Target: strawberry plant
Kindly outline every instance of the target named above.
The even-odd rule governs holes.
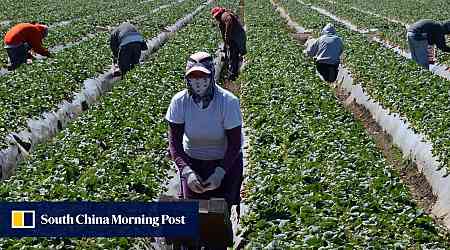
[[[9,25],[17,22],[38,21],[50,24],[58,23],[58,22],[81,18],[90,15],[94,15],[104,10],[108,10],[112,12],[119,8],[127,7],[132,8],[137,4],[144,2],[148,2],[150,1],[136,0],[127,1],[127,2],[116,0],[86,1],[87,0],[75,0],[71,1],[41,1],[31,4],[29,2],[3,1],[0,4],[0,15],[2,19],[10,21]],[[35,8],[38,4],[39,8]],[[8,25],[2,25],[3,27]]]
[[[0,188],[0,195],[4,201],[33,200],[51,200],[55,201],[68,200],[113,201],[153,201],[164,187],[167,176],[167,169],[174,166],[165,158],[167,125],[164,120],[164,115],[173,95],[185,87],[183,80],[185,63],[188,55],[200,50],[214,52],[219,42],[207,8],[189,26],[179,32],[172,40],[159,50],[152,60],[129,72],[126,80],[116,87],[98,103],[74,122],[53,141],[38,147],[32,157],[18,167],[16,175],[2,184]],[[100,248],[112,248],[118,246],[128,249],[141,239],[114,238],[110,239],[27,239],[2,239],[0,242],[1,248],[35,246],[43,248],[60,244],[65,248],[103,246]],[[173,17],[180,17],[173,9],[169,14]]]
[[[52,28],[46,43],[51,47],[58,45],[76,41],[89,34],[94,34],[98,32],[96,29],[97,26],[102,27],[115,26],[126,20],[132,20],[138,16],[147,15],[149,17],[153,16],[152,10],[168,2],[163,0],[149,2],[137,3],[130,5],[123,6],[112,11],[107,9],[98,11],[95,15],[91,15],[86,17],[77,19],[70,23],[70,25]]]
[[[438,76],[421,68],[412,61],[398,55],[394,52],[383,47],[378,43],[369,41],[367,37],[356,32],[352,32],[336,23],[338,34],[343,37],[345,45],[345,64],[350,70],[355,80],[362,85],[369,96],[378,101],[392,112],[398,113],[407,120],[416,131],[425,135],[433,143],[433,152],[447,169],[450,169],[450,158],[448,154],[450,147],[450,136],[447,128],[450,126],[450,121],[446,116],[449,107],[450,83]],[[313,29],[318,33],[324,25],[332,20],[292,0],[293,1],[284,1],[286,7],[293,18],[301,25]]]
[[[447,20],[450,13],[449,9],[445,7],[448,5],[448,1],[444,0],[430,1],[425,1],[401,0],[397,1],[383,0],[378,1],[356,0],[339,0],[335,2],[342,4],[346,4],[364,9],[381,14],[382,15],[408,23],[412,23],[418,20],[418,17],[426,19],[431,19],[443,21]]]
[[[109,34],[102,33],[84,42],[55,54],[55,58],[42,61],[36,61],[31,65],[21,67],[13,73],[0,78],[0,97],[2,104],[0,108],[0,138],[4,138],[6,134],[24,129],[26,125],[27,118],[37,117],[44,111],[54,110],[62,100],[71,100],[74,92],[79,91],[85,79],[94,77],[100,72],[104,71],[111,62],[111,53],[109,47]],[[160,31],[160,25],[172,24],[178,19],[185,15],[186,11],[194,9],[199,4],[194,1],[187,1],[172,8],[164,9],[142,20],[139,28],[148,39],[157,35]],[[1,139],[0,146],[6,147],[5,141]]]
[[[263,4],[259,1],[246,1],[248,36],[248,64],[240,79],[243,91],[241,97],[245,112],[245,120],[250,132],[250,153],[246,204],[249,204],[250,211],[243,220],[248,249],[371,249],[386,248],[399,249],[448,247],[448,237],[441,235],[437,225],[412,200],[406,188],[378,150],[374,142],[365,132],[364,128],[338,103],[330,86],[320,81],[315,72],[315,67],[302,53],[303,48],[296,43],[282,26],[284,22],[272,8],[269,2]],[[309,20],[309,14],[295,11],[291,16]]]

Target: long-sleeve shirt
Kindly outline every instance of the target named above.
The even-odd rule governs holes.
[[[246,38],[245,31],[242,25],[234,14],[226,10],[221,16],[219,25],[221,32],[225,45],[230,46],[237,46],[241,54],[245,54],[246,50]]]
[[[316,40],[308,45],[306,51],[309,56],[314,57],[317,62],[326,64],[335,65],[340,65],[340,57],[343,52],[343,43],[340,37],[337,36],[334,27],[331,25],[327,25],[322,31],[322,35]]]
[[[136,27],[131,24],[127,22],[124,22],[112,31],[110,38],[110,47],[112,51],[114,59],[117,59],[118,57],[120,47],[133,42],[140,42],[142,45],[142,50],[146,50],[147,46],[142,35],[137,31]]]
[[[24,23],[20,23],[11,28],[6,34],[4,38],[4,42],[6,46],[18,46],[24,43],[28,43],[32,48],[33,51],[41,55],[45,56],[49,56],[49,52],[48,49],[44,48],[42,42],[44,35],[45,30],[43,26],[38,24]]]
[[[417,22],[409,26],[407,31],[416,34],[416,38],[421,39],[427,39],[429,44],[431,45],[435,44],[437,48],[445,52],[450,52],[450,47],[446,43],[445,36],[446,32],[442,24],[429,19],[425,19]]]

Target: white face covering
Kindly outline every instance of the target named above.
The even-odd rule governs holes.
[[[208,78],[198,78],[190,79],[189,82],[191,85],[192,91],[193,91],[199,96],[204,96],[210,84],[210,78],[206,77]]]

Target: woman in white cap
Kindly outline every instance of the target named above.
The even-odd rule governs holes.
[[[240,203],[240,188],[243,180],[242,131],[242,117],[239,100],[230,92],[216,85],[214,77],[214,65],[212,57],[207,52],[198,52],[189,57],[186,67],[185,79],[187,88],[174,96],[167,111],[166,118],[169,123],[169,146],[172,159],[181,173],[182,191],[183,198],[194,199],[225,198],[229,208]]]

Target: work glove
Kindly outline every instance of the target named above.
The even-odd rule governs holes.
[[[203,187],[206,191],[213,190],[217,189],[220,185],[223,179],[225,174],[225,170],[222,167],[218,166],[220,167],[216,167],[214,173],[204,182],[203,183]]]
[[[201,182],[201,178],[188,166],[187,166],[183,168],[182,173],[182,177],[185,178],[186,178],[188,187],[194,192],[197,193],[201,193],[205,192]]]

